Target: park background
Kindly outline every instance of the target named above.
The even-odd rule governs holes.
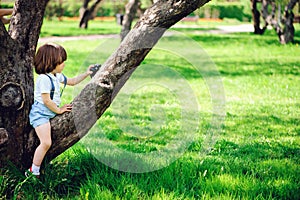
[[[200,9],[196,10],[196,11],[189,15],[190,17],[197,16],[200,18],[213,19],[230,19],[247,22],[250,22],[252,19],[251,6],[250,8],[251,0],[217,0],[210,2]],[[79,11],[83,4],[84,0],[51,0],[48,4],[45,16],[47,19],[65,17],[79,17]],[[99,3],[94,15],[98,17],[114,17],[118,14],[124,14],[125,10],[125,6],[128,1],[124,0],[104,0]],[[141,0],[141,9],[145,10],[152,4],[152,0]],[[1,8],[9,8],[13,6],[13,1],[9,0],[2,0]],[[299,13],[299,7],[297,4],[294,9],[295,13]],[[283,7],[288,1],[282,0],[284,1],[278,1]],[[95,2],[96,1],[90,1],[90,5]]]
[[[300,178],[299,173],[300,165],[299,87],[300,83],[299,76],[300,71],[299,60],[300,51],[299,47],[300,39],[299,24],[295,24],[295,43],[281,45],[274,30],[270,29],[263,35],[254,35],[251,31],[241,32],[217,32],[221,27],[247,25],[251,24],[251,12],[248,1],[238,1],[234,2],[211,2],[189,17],[200,16],[198,21],[183,21],[174,26],[172,30],[182,33],[199,44],[215,64],[220,74],[226,98],[226,115],[216,142],[208,154],[200,155],[203,139],[203,130],[208,130],[211,125],[211,98],[203,77],[195,72],[189,64],[176,56],[153,50],[142,64],[161,64],[179,72],[187,81],[195,93],[201,107],[201,128],[198,139],[191,144],[179,159],[162,169],[146,173],[129,173],[114,169],[98,161],[87,147],[87,142],[96,138],[87,138],[68,150],[45,167],[43,177],[39,180],[28,178],[12,166],[11,169],[1,171],[1,198],[30,199],[299,199]],[[81,1],[63,1],[63,17],[56,14],[59,2],[51,1],[46,15],[41,34],[41,41],[54,41],[63,45],[68,53],[67,67],[63,72],[70,77],[83,71],[86,64],[93,61],[87,60],[100,45],[120,34],[121,27],[116,21],[115,15],[123,12],[126,1],[104,1],[99,7],[97,18],[91,21],[88,29],[79,29],[77,19]],[[175,98],[163,89],[149,87],[131,97],[131,115],[136,126],[147,126],[151,121],[151,105],[156,104],[164,106],[168,121],[160,133],[146,139],[125,133],[116,123],[118,116],[108,109],[88,135],[92,136],[99,133],[118,148],[135,153],[145,153],[154,152],[164,148],[179,129],[178,114],[180,106]],[[63,99],[65,103],[70,102],[76,92],[71,88],[66,88]],[[177,38],[173,36],[164,38],[165,45],[172,45]],[[96,35],[104,35],[108,38],[88,38]],[[97,148],[89,145],[90,149]],[[136,75],[134,79],[140,79]]]

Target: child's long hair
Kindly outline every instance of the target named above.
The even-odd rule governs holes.
[[[61,46],[57,44],[51,43],[46,43],[39,48],[34,59],[34,64],[36,73],[39,74],[44,74],[52,72],[56,67],[58,65],[62,63],[67,59],[67,55],[65,49]]]

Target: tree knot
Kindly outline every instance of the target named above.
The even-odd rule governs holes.
[[[113,89],[113,83],[111,81],[107,80],[103,79],[105,80],[101,80],[101,82],[99,84],[101,87],[106,89],[111,90]]]
[[[20,84],[12,82],[6,82],[0,89],[0,107],[1,107],[9,109],[19,110],[23,107],[25,99],[25,93],[23,88]]]

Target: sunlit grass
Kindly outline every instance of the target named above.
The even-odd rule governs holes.
[[[54,36],[68,36],[89,35],[110,34],[119,34],[122,27],[115,22],[113,21],[105,21],[93,20],[89,21],[88,25],[88,29],[83,29],[79,28],[79,20],[68,20],[58,21],[56,18],[51,21],[45,19],[41,30],[41,37]]]

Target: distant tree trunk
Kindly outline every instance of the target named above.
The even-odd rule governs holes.
[[[267,19],[267,23],[271,25],[275,30],[278,36],[279,40],[281,44],[286,44],[286,41],[285,41],[283,29],[280,23],[281,21],[280,19],[276,18],[276,4],[275,2],[271,2],[272,9],[271,14],[265,19]]]
[[[59,0],[58,11],[58,16],[57,16],[60,22],[61,20],[62,22],[62,17],[64,16],[63,1],[64,0]]]
[[[295,30],[293,25],[294,17],[293,9],[295,6],[298,0],[290,0],[287,6],[285,7],[284,14],[285,27],[283,33],[284,31],[284,39],[283,43],[287,43],[295,41],[294,40],[294,36]]]
[[[141,7],[142,5],[141,0],[138,4],[137,13],[136,13],[139,18],[143,15],[146,9]]]
[[[91,0],[85,0],[83,1],[83,5],[79,10],[79,28],[87,28],[88,24],[87,25],[88,17],[88,5],[90,1]],[[85,23],[86,21],[86,25]]]
[[[266,29],[266,26],[263,28],[260,27],[260,15],[261,17],[259,10],[258,12],[257,6],[258,0],[251,0],[251,3],[252,17],[254,25],[254,34],[263,34]]]
[[[296,4],[298,0],[290,0],[288,4],[285,7],[283,17],[282,19],[281,19],[277,17],[276,19],[276,4],[275,2],[271,2],[272,8],[271,16],[270,14],[266,19],[267,23],[269,23],[275,30],[278,36],[279,40],[281,44],[286,44],[290,42],[293,42],[294,38],[294,34],[295,30],[293,24],[294,16],[293,11],[292,11]],[[279,16],[281,16],[281,11],[279,11]]]
[[[286,6],[285,7],[283,15],[279,6],[277,11],[276,1],[266,0],[262,0],[262,9],[261,14],[265,22],[265,26],[261,29],[260,30],[259,23],[259,17],[257,13],[256,5],[255,5],[258,1],[256,0],[252,0],[252,9],[255,32],[255,33],[259,34],[263,34],[268,25],[271,25],[277,33],[279,40],[281,44],[286,44],[290,42],[293,42],[294,38],[294,34],[295,30],[293,25],[294,17],[293,11],[292,11],[298,1],[299,0],[290,0]],[[269,12],[269,6],[271,6],[271,12]]]
[[[94,4],[90,7],[92,8],[88,8],[88,3],[89,5],[90,0],[84,0],[83,6],[81,7],[79,13],[80,11],[80,18],[79,27],[87,29],[88,27],[88,21],[94,18],[93,14],[95,11],[97,7],[97,5],[103,0],[98,0],[94,2]]]
[[[138,5],[140,1],[138,0],[129,0],[128,4],[126,6],[126,12],[123,20],[121,34],[121,40],[123,40],[131,29],[132,21],[133,21],[136,14],[137,13]]]
[[[95,123],[109,106],[119,91],[126,81],[143,60],[167,29],[192,12],[207,3],[207,0],[169,0],[167,1],[159,1],[146,11],[143,16],[124,40],[119,47],[102,66],[93,78],[73,101],[73,108],[72,112],[58,115],[51,120],[52,141],[52,145],[47,154],[46,160],[51,160],[66,150],[81,139]],[[3,166],[9,160],[22,169],[26,169],[31,163],[34,151],[38,144],[38,140],[34,130],[29,124],[28,116],[33,100],[33,60],[39,35],[45,9],[48,0],[16,0],[9,31],[7,32],[4,25],[0,21],[0,77],[0,150],[1,154],[0,161],[0,166]]]

